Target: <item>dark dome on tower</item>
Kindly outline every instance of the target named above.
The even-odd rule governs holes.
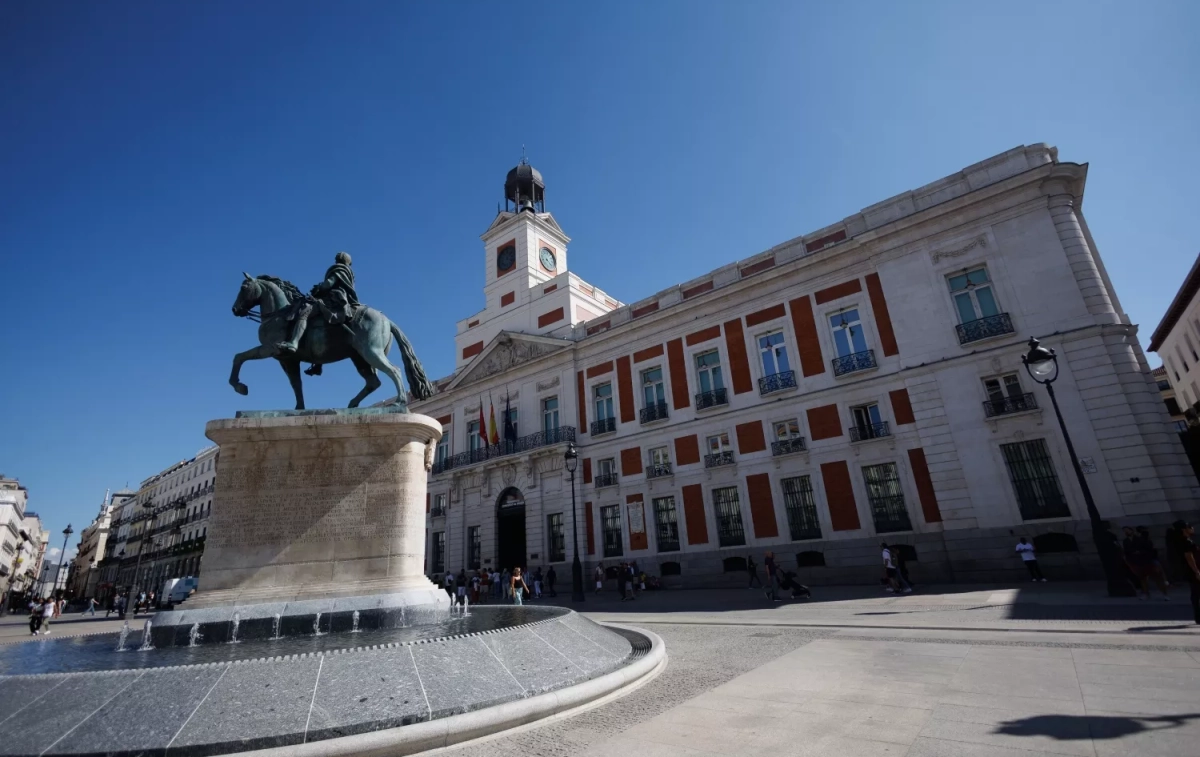
[[[519,212],[525,210],[533,212],[545,212],[544,203],[544,194],[545,186],[541,173],[522,158],[522,162],[509,171],[506,177],[504,189],[506,210],[510,208],[508,203],[512,203],[512,209]]]

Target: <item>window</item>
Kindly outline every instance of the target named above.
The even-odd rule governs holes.
[[[745,539],[737,487],[725,487],[713,489],[713,502],[717,525],[719,546],[724,547],[745,545]]]
[[[480,435],[480,425],[478,421],[468,421],[467,426],[468,446],[469,450],[473,452],[478,450],[485,446],[484,442]]]
[[[854,424],[851,430],[851,441],[860,441],[888,436],[890,432],[887,423],[882,420],[878,404],[872,403],[867,405],[852,407],[851,412]]]
[[[431,568],[431,573],[441,573],[445,571],[445,558],[446,536],[444,531],[440,531],[432,533],[431,546],[431,558],[430,562]]]
[[[615,557],[623,555],[620,508],[619,504],[600,508],[602,522],[604,545],[604,557]]]
[[[1169,356],[1167,357],[1165,362],[1170,369],[1174,375],[1177,385],[1181,380],[1180,375],[1174,363]]]
[[[705,460],[706,467],[733,464],[733,452],[728,433],[723,432],[719,434],[707,437],[706,441],[708,453]]]
[[[1026,520],[1061,517],[1069,517],[1070,513],[1043,438],[1025,441],[1000,445],[1001,449],[1017,498],[1022,518]]]
[[[616,485],[617,479],[616,467],[614,457],[597,460],[597,473],[595,483],[597,488]]]
[[[778,331],[759,336],[758,342],[763,369],[763,377],[787,372],[791,370],[783,333]]]
[[[781,480],[790,534],[792,541],[807,539],[820,539],[821,535],[814,494],[809,476],[805,475]]]
[[[468,553],[467,568],[473,570],[478,570],[481,565],[481,541],[480,526],[469,526],[467,530],[467,547]]]
[[[431,516],[435,517],[445,515],[448,495],[445,493],[433,494],[433,501],[431,507]]]
[[[1176,345],[1175,351],[1179,359],[1185,374],[1189,371],[1189,367],[1187,362],[1179,345]]]
[[[450,427],[443,427],[442,432],[442,436],[437,445],[435,455],[435,463],[444,463],[449,456],[451,447],[450,436]]]
[[[641,422],[645,423],[657,420],[667,419],[668,415],[663,378],[663,372],[660,366],[643,371],[641,375],[644,404],[641,413]]]
[[[671,475],[671,465],[668,446],[648,449],[648,466],[646,472],[647,478],[654,478],[664,476]]]
[[[652,499],[656,526],[657,548],[659,552],[665,552],[678,551],[680,547],[677,516],[674,497],[669,496]]]
[[[1021,386],[1018,374],[1013,373],[1004,375],[998,377],[985,379],[983,383],[988,399],[984,404],[986,417],[992,417],[1004,414],[1036,409],[1037,406],[1032,394],[1026,394]]]
[[[709,393],[724,389],[723,376],[719,353],[716,349],[695,356],[695,361],[699,386],[702,393]]]
[[[498,431],[502,439],[510,437],[514,441],[519,435],[519,411],[515,407],[501,413],[501,427]],[[511,433],[508,429],[508,423],[511,423]]]
[[[867,351],[867,346],[864,332],[857,307],[836,312],[828,317],[833,336],[836,353],[839,358]]]
[[[951,294],[961,323],[968,323],[972,321],[998,315],[1000,312],[986,268],[981,267],[948,277],[948,282]]]
[[[898,475],[897,467],[893,462],[869,466],[863,466],[863,471],[868,500],[877,533],[907,531],[912,529]]]
[[[606,383],[595,386],[593,391],[594,395],[595,412],[597,420],[604,420],[614,417],[612,391],[612,387],[611,383]]]
[[[1183,335],[1194,363],[1200,363],[1200,355],[1198,355],[1190,334],[1185,331]]]
[[[565,545],[565,531],[563,513],[555,513],[547,516],[547,525],[550,562],[561,562],[566,560]]]
[[[559,428],[559,402],[557,396],[547,398],[542,400],[543,431],[550,434]]]
[[[772,444],[772,451],[773,455],[787,454],[793,452],[805,450],[805,440],[801,435],[799,422],[796,418],[773,423],[774,437]]]

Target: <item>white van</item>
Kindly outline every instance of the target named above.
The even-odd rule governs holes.
[[[187,599],[193,589],[198,588],[198,577],[188,576],[190,577],[167,579],[159,595],[159,602],[164,605],[178,604]]]

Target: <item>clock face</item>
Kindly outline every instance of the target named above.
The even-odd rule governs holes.
[[[515,264],[515,247],[511,246],[507,246],[500,250],[497,257],[497,266],[499,271],[503,272],[512,268]]]
[[[554,252],[549,247],[542,247],[540,251],[540,260],[543,266],[550,271],[554,271],[556,268],[556,260]]]

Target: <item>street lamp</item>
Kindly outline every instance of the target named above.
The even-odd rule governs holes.
[[[1129,596],[1132,592],[1121,568],[1120,556],[1115,537],[1108,529],[1105,522],[1100,516],[1061,413],[1052,385],[1059,375],[1057,356],[1053,349],[1041,347],[1037,339],[1031,337],[1028,343],[1030,350],[1021,358],[1029,374],[1036,382],[1045,386],[1055,412],[1075,474],[1082,492],[1091,523],[1093,539],[1106,577],[1109,596]]]
[[[575,484],[575,474],[578,464],[578,454],[574,443],[569,443],[564,455],[565,465],[570,475],[570,480],[572,504],[572,526],[573,548],[572,581],[572,602],[585,602],[585,595],[583,585],[583,571],[579,556],[577,525],[577,514]]]
[[[71,525],[70,524],[63,530],[64,538],[64,546],[60,555],[60,560],[51,594],[53,595],[57,590],[57,587],[61,573],[62,566],[65,561],[66,548],[70,537],[74,532]]]

